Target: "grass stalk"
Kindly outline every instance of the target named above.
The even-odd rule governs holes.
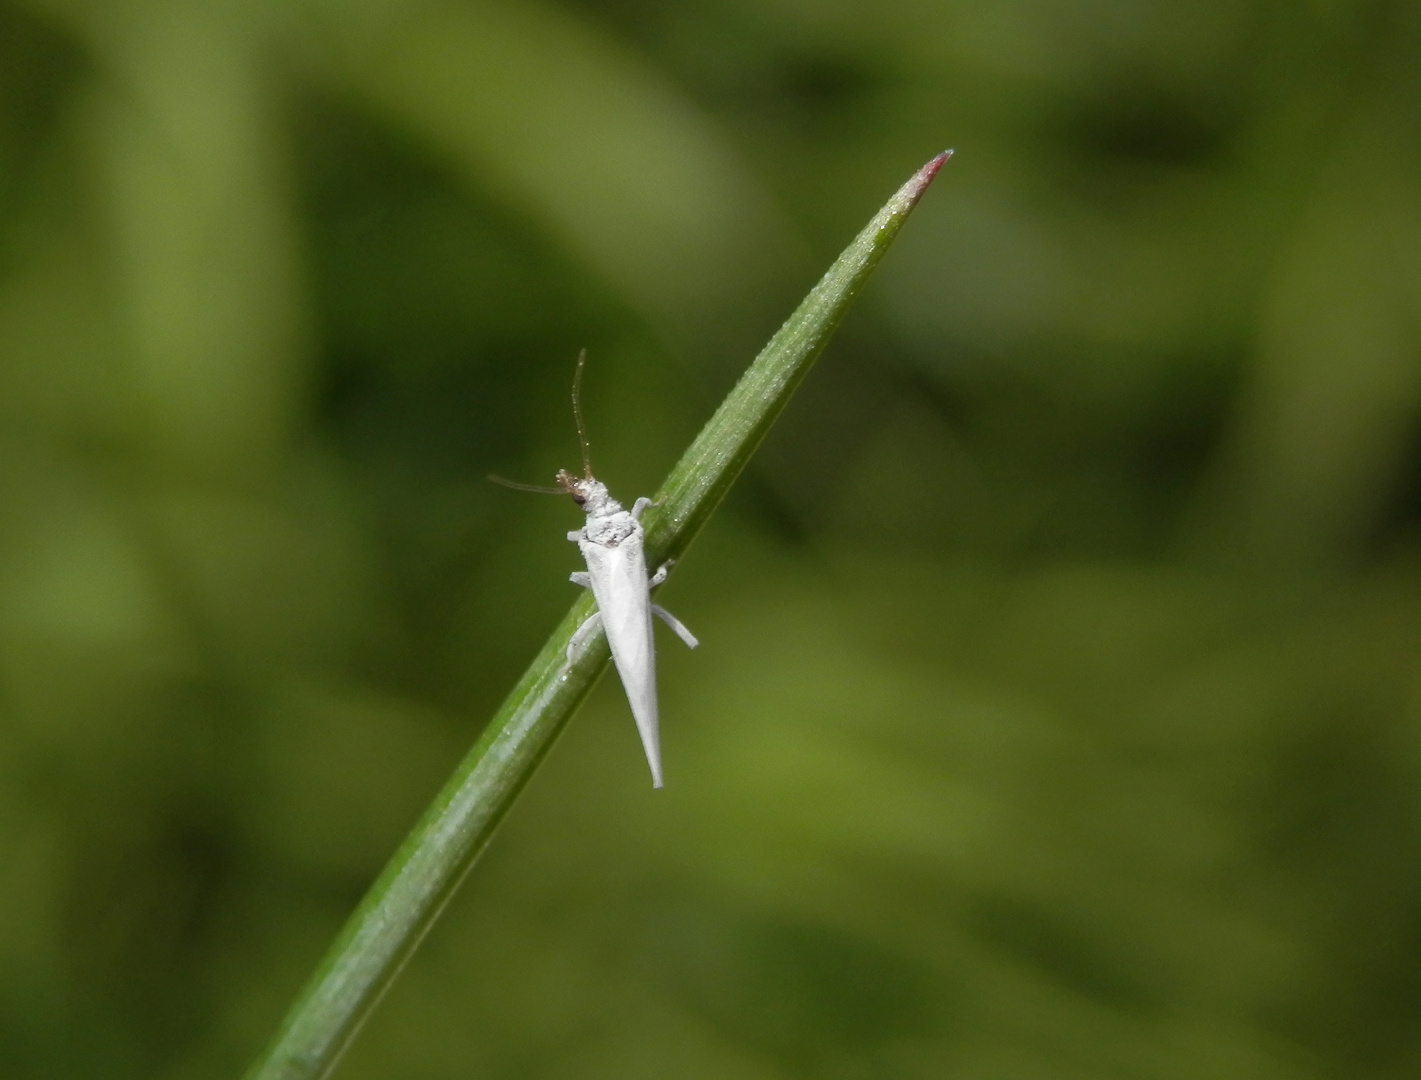
[[[577,708],[607,666],[610,651],[600,632],[569,666],[565,660],[569,639],[594,608],[590,592],[583,593],[550,637],[480,737],[372,885],[293,1004],[272,1041],[247,1074],[246,1080],[319,1080],[326,1077],[465,877],[497,826]],[[951,151],[931,159],[895,194],[845,250],[753,362],[672,471],[643,520],[649,566],[680,555],[709,518],[813,364],[917,202]]]

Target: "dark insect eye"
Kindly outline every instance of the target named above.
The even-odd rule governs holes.
[[[576,505],[580,507],[585,504],[585,498],[580,495],[575,494],[572,496]]]

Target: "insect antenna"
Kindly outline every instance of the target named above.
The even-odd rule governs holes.
[[[579,354],[574,377],[572,393],[573,410],[579,438],[584,468],[584,479],[593,479],[590,463],[590,444],[586,434],[586,429],[581,404],[581,383],[587,355],[585,346]]]
[[[580,350],[574,376],[572,391],[572,402],[584,469],[584,479],[591,480],[590,445],[586,435],[586,428],[581,405],[581,383],[588,351],[584,348]],[[558,473],[558,486],[554,487],[521,483],[491,473],[486,476],[488,480],[511,489],[535,493],[560,495],[577,494],[573,480],[564,470]]]
[[[487,474],[487,480],[514,490],[544,494],[565,495],[566,491],[561,488],[528,484],[510,480],[494,474]]]

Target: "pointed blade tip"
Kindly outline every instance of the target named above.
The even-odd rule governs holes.
[[[918,170],[900,190],[898,199],[907,201],[898,203],[900,211],[911,209],[921,197],[942,167],[956,152],[952,149],[948,149],[934,156]]]
[[[918,177],[924,187],[931,182],[943,165],[952,158],[955,152],[954,148],[949,148],[931,158],[919,171]]]

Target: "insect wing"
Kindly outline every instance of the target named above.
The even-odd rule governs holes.
[[[579,545],[588,567],[592,587],[615,664],[634,716],[656,787],[662,787],[654,645],[652,633],[650,599],[641,532],[639,528],[613,548],[583,539]]]

